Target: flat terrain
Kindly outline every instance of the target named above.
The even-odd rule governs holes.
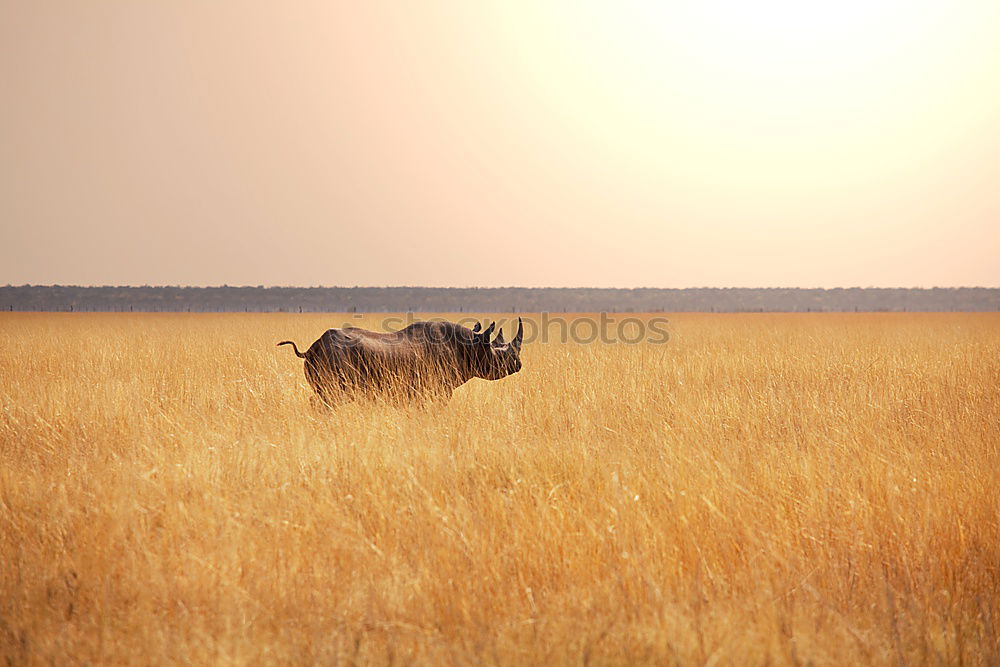
[[[344,315],[4,314],[0,314],[0,659],[12,664],[101,662],[502,664],[623,663],[998,664],[1000,654],[1000,314],[671,315],[665,345],[526,341],[521,374],[496,382],[472,380],[448,404],[403,410],[377,403],[352,404],[327,413],[313,409],[299,358],[274,343],[290,338],[306,346]],[[352,319],[375,329],[382,318]]]

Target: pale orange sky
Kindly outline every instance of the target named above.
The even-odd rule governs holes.
[[[717,0],[685,3],[569,2],[329,2],[0,0],[0,283],[525,286],[1000,286],[1000,2]]]

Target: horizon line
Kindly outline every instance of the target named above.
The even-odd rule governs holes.
[[[828,287],[814,286],[723,286],[652,287],[648,286],[624,287],[574,286],[569,287],[547,286],[521,286],[517,285],[497,286],[439,286],[417,285],[257,285],[232,285],[227,283],[210,285],[174,284],[113,284],[91,285],[54,283],[48,284],[25,283],[18,285],[7,283],[0,288],[71,288],[94,289],[114,288],[151,289],[178,288],[189,289],[379,289],[496,290],[518,289],[523,290],[660,290],[853,290],[889,290],[893,289],[912,290],[1000,289],[1000,286],[969,285],[949,286],[891,286],[861,285]]]

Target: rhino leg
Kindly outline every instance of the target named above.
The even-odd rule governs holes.
[[[310,397],[310,406],[313,411],[319,413],[328,413],[333,409],[334,405],[327,401],[317,393]]]

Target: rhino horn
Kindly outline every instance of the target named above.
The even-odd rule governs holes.
[[[511,342],[511,345],[515,350],[520,351],[521,346],[523,338],[523,322],[519,316],[518,325],[518,329],[516,334],[514,338]]]

